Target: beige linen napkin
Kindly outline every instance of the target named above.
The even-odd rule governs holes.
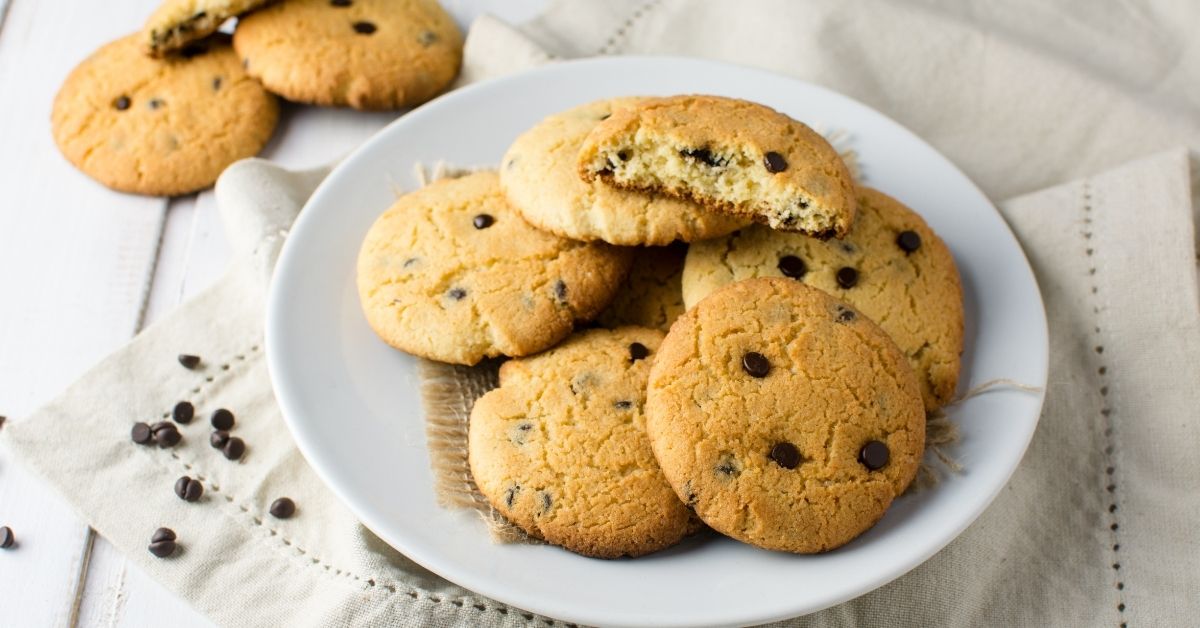
[[[1200,437],[1194,415],[1200,333],[1187,155],[1176,149],[1091,177],[1011,200],[1000,207],[1028,252],[1046,299],[1051,335],[1051,375],[1044,415],[1027,457],[995,504],[955,542],[911,574],[856,600],[797,621],[806,625],[1183,625],[1200,615],[1200,562],[1191,539],[1200,473],[1189,457]],[[272,398],[261,348],[265,285],[286,229],[323,172],[293,173],[253,160],[230,167],[218,185],[218,201],[236,253],[230,272],[218,284],[138,336],[35,415],[7,422],[0,438],[20,460],[46,477],[115,546],[218,623],[233,625],[489,625],[554,623],[475,595],[422,570],[368,533],[315,477],[295,449]],[[1095,62],[1090,32],[1108,24],[1085,12],[1054,40],[1017,28],[1021,14],[872,2],[867,10],[820,2],[562,3],[528,30],[556,56],[637,50],[692,50],[798,73],[851,93],[908,123],[961,163],[993,194],[1022,191],[1172,142],[1195,142],[1197,93],[1182,77],[1197,69],[1195,46],[1170,38],[1180,24],[1149,13],[1106,25],[1122,55],[1133,50],[1152,78],[1123,72],[1126,65]],[[182,398],[194,402],[201,416],[222,405],[235,410],[248,453],[234,464],[209,447],[203,420],[182,428],[185,442],[171,451],[138,447],[128,441],[132,422],[158,418]],[[468,38],[466,77],[474,79],[544,61],[549,55],[514,31],[485,18]],[[183,549],[169,560],[156,560],[145,550],[150,531],[164,523],[178,531]],[[201,504],[187,504],[170,493],[176,476],[200,477],[206,490]],[[297,500],[297,516],[279,521],[265,514],[270,501],[284,494]],[[206,362],[194,373],[173,362],[179,352],[198,352]],[[1076,106],[1043,92],[1056,82],[1087,87],[1063,91]],[[984,104],[982,94],[1002,95],[1001,77],[1015,94]]]

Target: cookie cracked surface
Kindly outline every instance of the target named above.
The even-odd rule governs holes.
[[[469,461],[476,484],[494,508],[531,535],[583,555],[606,558],[643,555],[671,546],[698,527],[693,515],[674,494],[654,459],[644,426],[644,407],[650,363],[664,335],[659,331],[632,326],[611,330],[590,330],[578,333],[555,348],[536,356],[508,361],[500,368],[500,386],[477,400],[471,414],[469,429]]]
[[[663,193],[695,201],[709,208],[767,224],[775,229],[804,232],[821,237],[843,236],[854,222],[855,206],[852,177],[835,149],[820,135],[802,123],[762,105],[741,100],[713,96],[691,95],[648,99],[634,106],[615,109],[612,116],[596,125],[583,142],[578,155],[578,173],[586,182],[600,181],[624,189]]]
[[[388,344],[415,355],[455,364],[474,364],[486,357],[527,355],[548,348],[569,334],[575,322],[592,319],[611,299],[629,267],[631,251],[606,244],[577,242],[539,231],[523,220],[502,197],[495,172],[482,172],[455,179],[444,179],[404,196],[378,218],[365,237],[357,262],[357,284],[362,308],[371,327]]]
[[[957,388],[963,344],[963,299],[960,279],[950,250],[917,213],[884,193],[864,187],[858,189],[858,218],[848,235],[840,241],[822,241],[799,234],[786,233],[755,226],[725,237],[696,244],[689,249],[682,280],[684,303],[689,307],[726,284],[754,277],[790,277],[844,300],[878,324],[904,352],[918,376],[927,410],[933,411],[951,401]]]
[[[801,553],[824,552],[843,545],[873,526],[913,479],[923,452],[925,415],[916,378],[904,357],[883,331],[848,305],[820,291],[789,279],[759,278],[731,284],[714,293],[678,318],[660,347],[650,373],[647,402],[647,430],[656,458],[676,493],[710,526],[723,534],[763,548]]]

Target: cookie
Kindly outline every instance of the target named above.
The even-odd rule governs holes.
[[[255,154],[270,140],[278,118],[278,101],[247,75],[224,36],[193,45],[186,54],[156,60],[141,53],[141,36],[135,34],[105,45],[71,71],[55,99],[51,116],[53,137],[64,156],[88,176],[113,189],[140,194],[174,196],[210,187],[227,165]]]
[[[455,179],[445,179],[402,197],[373,224],[364,240],[357,263],[357,286],[367,322],[384,341],[401,350],[437,361],[471,365],[486,357],[527,355],[548,348],[569,334],[575,322],[592,319],[611,299],[628,270],[631,251],[603,243],[582,243],[534,229],[503,199],[495,172],[482,172]]]
[[[599,182],[583,182],[577,173],[577,156],[585,137],[615,109],[632,106],[644,99],[620,98],[593,102],[550,116],[517,138],[502,160],[501,184],[511,203],[535,226],[564,236],[581,240],[601,240],[618,245],[664,245],[676,240],[685,242],[724,235],[743,225],[745,220],[708,210],[692,202],[643,192],[621,190]]]
[[[820,291],[789,279],[760,278],[734,283],[713,293],[677,320],[660,347],[649,375],[646,428],[656,457],[673,488],[704,522],[722,534],[767,549],[801,553],[825,552],[845,544],[873,526],[913,479],[923,453],[925,415],[916,378],[902,353],[879,327],[848,305]]]
[[[854,220],[855,206],[852,177],[835,149],[821,136],[804,124],[760,104],[722,97],[689,95],[647,100],[635,106],[616,109],[610,117],[596,125],[583,142],[578,155],[579,175],[588,182],[599,180],[619,188],[661,193],[693,200],[715,210],[765,223],[775,229],[804,232],[821,237],[845,235]]]
[[[165,0],[148,19],[142,31],[142,45],[145,53],[158,57],[183,48],[216,32],[224,22],[266,4],[269,0]]]
[[[841,241],[821,241],[799,234],[783,233],[756,226],[724,238],[694,245],[689,251],[683,275],[684,301],[689,307],[727,283],[762,276],[791,277],[848,302],[886,331],[908,358],[919,379],[927,411],[937,409],[952,400],[957,387],[963,343],[963,298],[959,275],[949,249],[919,215],[896,200],[876,190],[863,187],[858,192],[858,217],[850,233]]]
[[[610,328],[631,325],[654,328],[667,331],[675,320],[685,310],[681,286],[683,265],[688,245],[678,243],[663,247],[636,248],[630,273],[607,308],[596,318],[596,322],[605,327]]]
[[[533,357],[507,361],[500,369],[500,386],[478,399],[471,412],[469,428],[469,463],[475,483],[494,508],[530,535],[584,555],[605,558],[642,555],[671,546],[697,527],[688,508],[677,498],[658,467],[645,432],[644,405],[650,364],[664,335],[660,331],[626,326],[616,330],[588,330],[575,335],[556,348]]]
[[[233,41],[249,72],[273,92],[291,101],[328,106],[343,106],[371,110],[395,109],[419,104],[442,92],[456,76],[461,63],[463,39],[455,23],[436,0],[289,0],[268,6],[240,19]]]

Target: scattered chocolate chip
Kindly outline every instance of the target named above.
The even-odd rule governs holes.
[[[849,308],[843,305],[838,305],[837,308],[836,320],[839,322],[849,322],[855,320],[856,316],[855,312]]]
[[[865,444],[860,451],[858,459],[860,463],[872,471],[880,469],[887,465],[890,458],[890,453],[887,445],[882,442],[872,440]]]
[[[131,99],[127,96],[123,95],[116,98],[113,102],[113,107],[120,111],[127,110],[131,105]]]
[[[795,469],[799,464],[801,460],[801,456],[797,447],[793,444],[789,442],[779,442],[774,445],[769,454],[770,459],[786,469]]]
[[[245,450],[245,443],[239,437],[230,437],[224,445],[222,450],[225,457],[230,460],[237,460],[241,458]]]
[[[808,208],[810,203],[807,199],[798,199],[798,206],[802,209],[806,209]]]
[[[562,279],[558,279],[554,285],[554,295],[560,303],[565,303],[567,298],[567,285]]]
[[[852,254],[856,252],[856,248],[853,243],[843,241],[839,242],[839,246],[844,253],[848,254]]]
[[[188,59],[198,56],[207,52],[207,47],[203,45],[195,43],[193,43],[186,46],[180,50],[180,54],[183,58]]]
[[[175,551],[177,546],[176,541],[177,538],[175,532],[169,528],[161,527],[156,530],[152,535],[151,542],[148,548],[151,553],[160,558],[164,558],[169,556]]]
[[[697,149],[685,149],[680,151],[680,155],[687,158],[701,162],[710,167],[724,167],[728,162],[728,158],[718,156],[714,156],[710,150],[706,148],[701,148]]]
[[[629,150],[623,149],[617,152],[617,157],[622,161],[627,161],[631,158],[631,154]]]
[[[521,489],[520,485],[513,484],[505,493],[505,497],[504,499],[507,506],[511,508],[513,506],[515,499],[517,495]]]
[[[613,170],[609,168],[605,168],[596,172],[597,176],[602,178],[611,177],[613,174]]]
[[[210,420],[212,427],[216,430],[222,430],[227,431],[232,429],[235,423],[235,418],[232,412],[224,408],[220,408],[212,413]]]
[[[613,404],[616,409],[625,410],[633,408],[633,402],[629,400],[619,400]]]
[[[201,360],[199,356],[188,354],[180,354],[177,359],[181,365],[188,369],[194,369],[200,364]]]
[[[418,37],[418,43],[424,47],[428,47],[438,40],[438,36],[434,33],[430,31],[423,31]]]
[[[269,511],[272,516],[278,519],[288,519],[295,513],[296,507],[294,501],[287,497],[282,497],[275,500],[269,507]]]
[[[203,486],[201,482],[185,475],[180,477],[174,485],[175,494],[180,498],[188,502],[195,502],[203,495]]]
[[[229,432],[224,430],[218,430],[211,433],[210,438],[210,445],[214,448],[219,449],[223,449],[230,437]]]
[[[911,253],[919,249],[921,245],[921,239],[919,234],[913,231],[907,230],[899,233],[896,239],[896,243],[905,253]]]
[[[410,267],[419,261],[416,257],[406,259],[403,263],[403,268],[408,268]]]
[[[447,296],[451,299],[456,301],[461,300],[465,297],[467,293],[465,289],[456,287],[451,289],[447,292]]]
[[[718,463],[714,468],[714,469],[718,474],[729,477],[734,477],[740,474],[740,467],[737,463],[736,460],[729,456],[724,456]]]
[[[494,224],[494,218],[488,214],[479,214],[474,217],[473,222],[474,227],[480,230],[488,228]]]
[[[785,171],[788,166],[786,159],[779,152],[770,151],[764,154],[764,164],[768,172],[773,173],[777,173]]]
[[[771,369],[771,365],[768,359],[762,354],[755,352],[748,352],[743,356],[742,365],[745,372],[755,378],[762,378],[767,376]]]
[[[530,432],[533,426],[531,422],[527,421],[521,421],[510,434],[510,442],[516,445],[524,445]]]
[[[131,437],[134,443],[145,445],[149,443],[153,436],[150,426],[142,421],[134,424],[131,430]]]
[[[8,526],[0,527],[0,548],[9,549],[13,547],[16,543],[15,536],[12,529]]]
[[[348,7],[352,5],[352,0],[330,0],[330,4],[333,6],[343,8]]]
[[[787,255],[780,258],[778,264],[778,268],[783,275],[795,279],[800,279],[807,273],[807,267],[805,263],[801,258],[791,255]]]
[[[611,117],[612,113],[604,113],[598,120],[602,121],[606,120]]]
[[[184,424],[190,423],[194,416],[194,408],[193,404],[187,401],[179,401],[174,407],[172,413],[173,420],[178,423]]]
[[[152,110],[157,110],[165,104],[162,100],[156,98],[152,99],[148,103],[148,107]]]
[[[181,439],[181,434],[173,423],[166,421],[161,421],[150,426],[154,440],[160,448],[166,448],[171,447],[179,443]]]
[[[548,513],[553,504],[553,499],[549,492],[543,490],[538,492],[540,503],[540,514]]]
[[[858,271],[850,267],[841,267],[836,273],[836,280],[839,286],[845,289],[853,288],[857,284],[859,277]]]
[[[373,23],[365,21],[361,21],[353,23],[353,28],[356,33],[367,35],[374,33],[377,29]]]
[[[634,342],[629,345],[629,352],[631,361],[637,361],[648,357],[649,353],[649,349],[643,344],[638,342]]]
[[[212,84],[212,90],[217,91],[222,87],[222,77],[214,77]]]

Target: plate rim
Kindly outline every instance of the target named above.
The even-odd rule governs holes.
[[[814,613],[866,594],[917,568],[960,536],[990,506],[1009,481],[1026,454],[1041,417],[1049,371],[1049,334],[1044,299],[1027,254],[1001,212],[970,177],[932,145],[891,117],[851,97],[811,82],[764,69],[723,61],[668,55],[618,55],[561,61],[467,85],[444,94],[392,120],[339,161],[312,192],[291,227],[271,273],[265,309],[264,351],[271,384],[284,421],[303,457],[323,483],[358,521],[391,547],[433,573],[476,594],[521,609],[554,618],[582,623],[596,623],[596,619],[546,600],[517,600],[489,585],[489,579],[431,564],[435,560],[418,546],[398,542],[383,531],[387,526],[375,520],[366,507],[359,507],[331,469],[337,462],[326,458],[294,418],[301,413],[285,393],[289,386],[282,379],[281,326],[272,322],[286,310],[279,279],[300,247],[290,235],[302,229],[314,212],[307,211],[344,171],[354,168],[355,162],[400,126],[416,123],[425,113],[448,102],[471,97],[476,91],[534,74],[546,74],[601,66],[649,63],[713,68],[741,73],[756,74],[767,80],[795,83],[845,101],[877,115],[920,144],[960,176],[969,187],[997,215],[1025,265],[1017,270],[1026,276],[1036,302],[1041,342],[1037,369],[1042,375],[1034,406],[1034,417],[1022,439],[1021,452],[1005,465],[1004,482],[998,482],[989,495],[947,535],[924,550],[915,561],[884,570],[843,594],[824,597],[816,606],[779,604],[760,614],[741,616],[731,622],[723,618],[711,623],[685,625],[727,625],[734,622],[764,623]]]

